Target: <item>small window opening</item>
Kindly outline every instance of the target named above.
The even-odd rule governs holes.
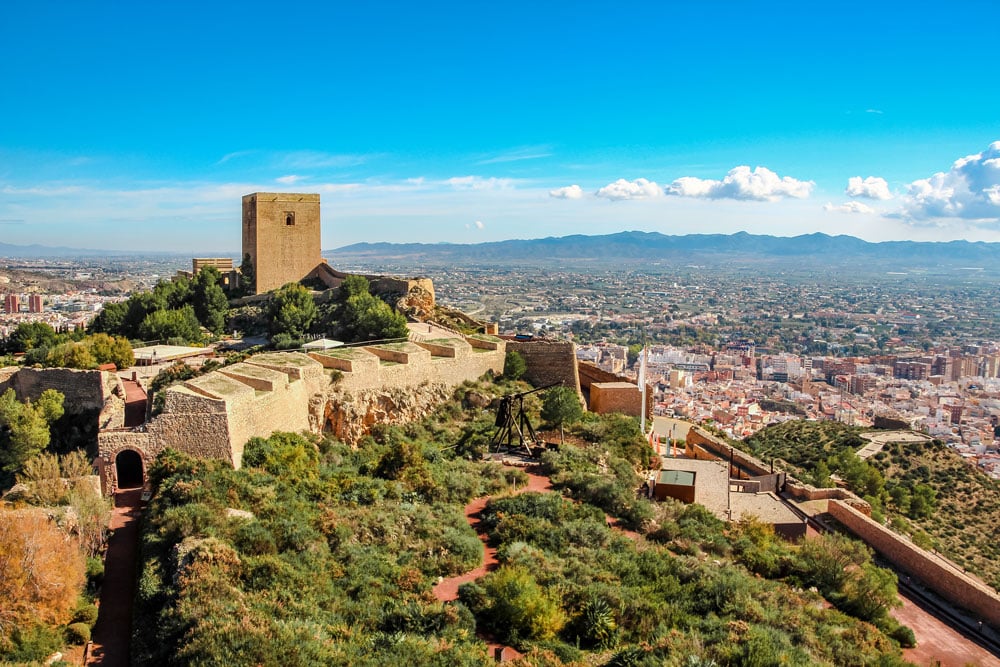
[[[286,226],[295,226],[295,216],[294,212],[285,212],[285,222]]]

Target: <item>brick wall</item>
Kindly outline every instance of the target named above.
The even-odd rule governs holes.
[[[1000,596],[985,584],[964,572],[948,561],[916,546],[912,542],[884,527],[842,501],[834,500],[829,503],[829,514],[901,570],[920,580],[924,584],[949,601],[970,611],[995,628],[1000,628]]]

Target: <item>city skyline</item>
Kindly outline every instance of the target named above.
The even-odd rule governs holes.
[[[459,4],[354,6],[297,5],[280,14],[262,4],[246,3],[237,16],[221,8],[181,3],[152,8],[80,7],[41,3],[8,8],[11,29],[0,47],[9,99],[0,115],[0,242],[140,250],[229,250],[239,246],[240,197],[254,191],[314,191],[322,196],[324,250],[362,241],[472,242],[637,230],[665,233],[848,234],[867,240],[1000,240],[1000,92],[990,85],[992,55],[990,33],[1000,9],[986,2],[964,2],[943,15],[914,3],[845,4],[823,9],[778,2],[767,9],[729,2],[706,7],[646,7],[631,13],[600,3],[474,7]]]

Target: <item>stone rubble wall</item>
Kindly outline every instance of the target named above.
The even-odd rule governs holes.
[[[843,501],[833,500],[829,504],[829,514],[901,570],[918,579],[925,585],[951,602],[972,612],[995,628],[1000,629],[1000,596],[984,583],[964,572],[948,561],[915,545],[907,539],[886,528]]]
[[[522,341],[507,340],[507,348],[519,352],[526,362],[527,368],[524,379],[537,387],[553,384],[560,384],[581,393],[580,379],[575,344],[569,341],[556,341],[544,340]]]
[[[66,412],[73,414],[91,411],[99,412],[103,409],[110,395],[111,389],[107,380],[107,373],[103,371],[60,368],[41,369],[29,368],[19,368],[4,376],[0,374],[0,392],[13,387],[19,400],[37,400],[45,390],[54,389],[65,396],[64,407]]]

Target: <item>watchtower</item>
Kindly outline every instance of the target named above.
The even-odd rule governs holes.
[[[321,250],[320,194],[280,193],[268,193],[258,192],[242,197],[242,246],[244,258],[248,255],[254,270],[256,294],[267,292],[290,282],[300,281],[322,263]]]

